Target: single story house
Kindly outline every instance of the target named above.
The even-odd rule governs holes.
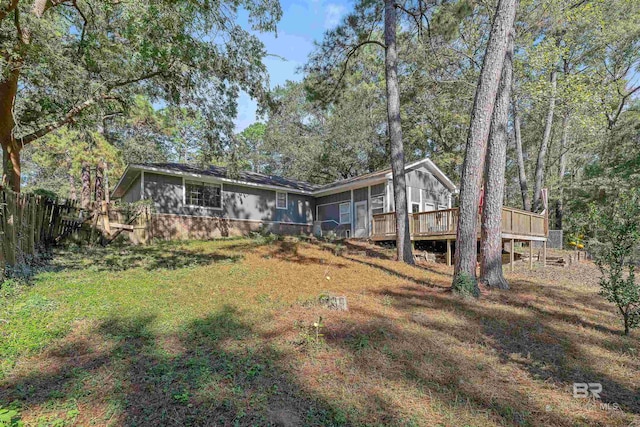
[[[243,234],[266,227],[276,233],[289,234],[335,232],[338,236],[365,238],[371,235],[372,215],[394,211],[392,176],[390,169],[374,172],[324,185],[317,185],[276,176],[271,176],[250,172],[240,172],[230,176],[224,167],[211,166],[205,169],[176,163],[129,164],[112,193],[113,198],[128,202],[150,199],[154,207],[151,228],[152,236],[159,238],[210,238]],[[450,208],[457,188],[451,181],[429,158],[405,165],[408,205],[411,212],[423,212]]]

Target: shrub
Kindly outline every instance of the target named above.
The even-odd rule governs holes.
[[[640,190],[634,189],[610,199],[608,203],[591,205],[589,216],[591,227],[591,238],[586,242],[602,275],[600,279],[601,295],[611,302],[615,304],[623,320],[625,335],[628,335],[631,329],[640,325],[640,286],[635,279],[635,257],[640,241]]]

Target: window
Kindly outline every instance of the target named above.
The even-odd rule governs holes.
[[[420,210],[420,204],[418,203],[412,203],[411,208],[411,212],[414,213],[418,213]]]
[[[347,224],[351,222],[351,220],[350,201],[346,203],[340,203],[339,208],[340,224]]]
[[[288,193],[285,192],[281,192],[277,191],[276,194],[276,208],[279,209],[287,209],[288,201]]]
[[[436,210],[435,209],[435,205],[432,203],[425,203],[425,211],[427,212]]]
[[[185,201],[187,205],[197,206],[220,209],[222,206],[221,192],[222,193],[220,184],[216,184],[192,182],[186,181],[185,184]]]
[[[375,196],[371,198],[371,202],[372,214],[379,214],[384,213],[384,209],[385,203],[384,195],[378,195],[380,196]]]
[[[438,210],[445,210],[449,208],[445,205],[438,205]]]

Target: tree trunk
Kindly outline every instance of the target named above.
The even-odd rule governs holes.
[[[82,185],[81,200],[82,208],[86,210],[90,209],[91,195],[91,178],[89,162],[82,162],[81,175]]]
[[[397,72],[397,61],[396,34],[397,20],[395,2],[391,0],[385,0],[385,70],[387,97],[388,126],[391,144],[391,161],[396,218],[396,243],[398,260],[410,264],[414,264],[410,236],[406,193],[405,166],[400,113],[400,102]]]
[[[96,169],[95,188],[95,200],[97,205],[96,209],[99,209],[100,204],[104,199],[104,164],[101,160],[97,165]]]
[[[568,136],[569,112],[564,112],[562,120],[561,149],[559,161],[558,190],[558,197],[556,207],[556,228],[561,230],[563,225],[564,208],[563,204],[564,190],[564,178],[566,171],[566,151]]]
[[[510,96],[513,74],[513,54],[514,44],[512,32],[504,62],[501,79],[492,118],[485,170],[484,193],[484,201],[482,213],[481,242],[480,282],[487,286],[503,289],[509,289],[509,285],[503,275],[502,262],[502,210],[505,182],[506,152],[508,137],[508,127]]]
[[[18,70],[16,67],[5,80],[0,82],[0,142],[3,152],[3,185],[11,189],[16,192],[20,192],[20,180],[21,176],[20,155],[20,151],[21,147],[15,139],[13,132],[15,124],[14,122],[13,109],[18,86]]]
[[[513,97],[514,134],[515,138],[516,154],[517,158],[519,179],[521,195],[523,204],[523,209],[529,211],[531,208],[531,204],[528,191],[528,186],[525,166],[521,133],[520,117],[518,107],[518,102],[517,98]]]
[[[557,84],[557,70],[555,64],[552,69],[550,78],[551,82],[551,92],[549,101],[549,105],[542,142],[539,150],[536,167],[532,211],[537,212],[541,207],[541,191],[543,186],[544,180],[546,157],[551,136],[555,108]]]
[[[466,145],[466,151],[461,180],[459,216],[457,234],[454,276],[452,286],[455,292],[479,294],[476,278],[478,222],[478,212],[481,183],[491,122],[509,37],[508,36],[513,26],[517,4],[517,0],[500,0],[497,6],[478,84],[471,116],[471,122]]]

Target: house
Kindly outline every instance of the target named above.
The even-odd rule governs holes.
[[[244,234],[250,231],[266,228],[276,233],[287,234],[314,233],[318,234],[335,233],[339,236],[365,238],[372,236],[373,215],[394,212],[392,177],[390,169],[371,173],[325,185],[317,185],[276,176],[271,176],[250,172],[241,172],[231,175],[224,167],[211,166],[205,169],[174,163],[129,164],[113,191],[112,197],[127,202],[135,202],[145,198],[151,200],[154,206],[150,230],[152,236],[158,238],[209,238]],[[453,195],[458,190],[451,180],[428,158],[406,165],[407,198],[410,212],[427,212],[451,208]]]

